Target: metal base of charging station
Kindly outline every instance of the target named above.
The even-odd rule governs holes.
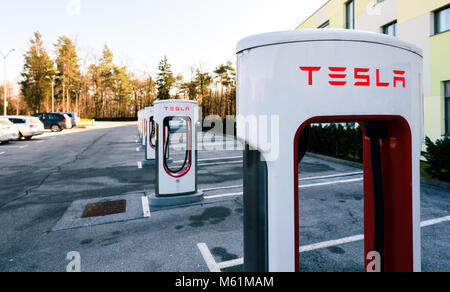
[[[204,193],[198,192],[197,193],[186,195],[175,196],[165,197],[159,197],[155,195],[157,194],[152,194],[147,198],[149,198],[149,202],[151,207],[170,207],[179,206],[196,203],[203,201],[204,197]]]
[[[143,161],[139,161],[138,163],[138,167],[140,168],[151,167],[156,165],[156,161],[154,160],[145,160]]]

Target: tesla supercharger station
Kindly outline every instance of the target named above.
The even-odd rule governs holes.
[[[151,205],[158,205],[162,206],[183,204],[199,201],[203,199],[203,194],[197,191],[197,137],[199,117],[199,110],[197,101],[174,100],[155,101],[154,108],[157,135],[156,142],[156,194],[152,196],[150,201]],[[171,155],[175,154],[176,150],[180,154],[179,161],[172,158]],[[178,144],[180,137],[182,142]]]
[[[423,137],[422,53],[419,48],[385,35],[362,32],[326,29],[283,32],[253,36],[240,41],[237,48],[238,70],[238,137],[246,143],[244,162],[244,270],[251,272],[269,272],[300,271],[299,247],[302,241],[299,237],[299,223],[302,219],[299,209],[299,192],[298,165],[306,150],[309,125],[315,123],[357,122],[364,130],[364,208],[365,256],[366,270],[370,270],[372,261],[379,254],[380,265],[378,271],[421,271],[420,198],[420,159]]]
[[[143,110],[139,110],[141,111],[138,111],[138,143],[142,143],[143,135],[143,120],[142,118]]]
[[[143,134],[142,141],[142,146],[145,147],[147,146],[148,136],[150,131],[149,126],[149,118],[153,111],[153,108],[151,107],[145,107],[147,108],[143,109],[142,116],[142,130]]]
[[[145,140],[146,154],[146,160],[155,160],[155,156],[156,144],[155,139],[156,135],[155,130],[156,132],[154,117],[154,108],[152,107],[148,107],[150,108],[146,108],[146,110],[143,116],[144,116],[144,120],[145,124],[144,128],[146,129],[145,137],[146,141]]]

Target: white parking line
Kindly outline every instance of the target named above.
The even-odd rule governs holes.
[[[343,177],[357,175],[361,175],[364,173],[362,172],[350,172],[352,173],[347,173],[331,175],[323,176],[311,177],[303,178],[299,179],[299,181],[314,180],[324,179],[328,178],[332,178]]]
[[[237,156],[233,157],[229,157],[217,158],[213,158],[199,159],[196,161],[201,162],[215,161],[222,160],[228,160],[237,159],[241,159],[244,157],[240,156]],[[174,163],[183,163],[184,161],[185,160],[181,160],[177,161],[172,162]]]
[[[244,263],[244,258],[240,258],[238,259],[232,260],[225,262],[217,263],[220,269],[224,269],[233,267],[241,265],[245,264]]]
[[[148,218],[152,216],[151,215],[149,204],[149,201],[147,196],[143,196],[142,198],[142,202],[143,214],[144,218]]]
[[[309,245],[299,247],[300,254],[301,253],[317,250],[341,245],[351,243],[362,241],[364,240],[364,235],[357,235],[354,236],[343,238],[336,240],[327,241]],[[220,272],[220,268],[221,269],[229,268],[241,265],[245,262],[243,258],[236,259],[229,261],[219,263],[215,262],[215,261],[205,243],[197,245],[200,250],[200,245],[202,254],[209,254],[208,263],[206,260],[205,256],[203,256],[207,265],[211,272]],[[450,222],[450,215],[445,217],[439,218],[422,222],[421,225],[422,228],[446,222]],[[206,247],[207,251],[204,250]],[[216,269],[219,268],[219,271]]]
[[[326,176],[312,177],[302,178],[298,180],[300,181],[307,181],[319,179],[331,178],[346,177],[346,176],[359,175],[363,174],[363,172],[351,172],[353,173],[348,173],[332,175]],[[202,189],[203,192],[220,190],[229,189],[240,188],[244,186],[242,185],[234,185],[232,186],[228,186],[218,187],[212,188]]]
[[[243,185],[235,185],[233,186],[229,186],[219,187],[206,189],[202,189],[203,192],[212,191],[218,190],[231,189],[243,187]]]
[[[328,241],[309,245],[300,247],[300,253],[317,250],[320,249],[351,243],[364,240],[364,235],[355,235],[357,236],[348,237],[336,240]]]
[[[238,164],[242,164],[244,162],[242,161],[231,161],[227,162],[223,162],[209,163],[198,164],[199,167],[205,166],[209,166],[224,165]]]
[[[221,272],[221,270],[219,266],[217,264],[209,249],[205,243],[198,243],[197,245],[207,265],[210,272]]]
[[[1,155],[5,154],[5,152],[0,152],[0,156]]]
[[[357,179],[344,180],[338,181],[334,181],[321,183],[305,185],[302,185],[298,188],[307,188],[320,186],[333,185],[338,184],[351,183],[356,182],[360,182],[364,180],[363,178],[359,178]]]
[[[18,147],[21,149],[27,148],[30,146],[27,145],[22,146]]]
[[[340,184],[358,182],[363,181],[363,178],[357,178],[359,179],[355,179],[336,181],[328,182],[304,185],[300,185],[299,187],[300,189],[307,188],[322,186]],[[244,192],[237,192],[239,193],[234,193],[222,194],[206,196],[205,195],[205,199],[211,199],[227,197],[238,196],[242,196]],[[209,189],[209,191],[214,190],[226,189],[242,187],[242,185],[240,186],[235,186],[212,189]],[[206,189],[202,191],[208,191],[208,189]]]
[[[421,224],[421,228],[439,224],[445,222],[450,222],[450,216],[446,216],[448,217],[437,218],[439,219],[434,219],[426,221],[423,221]]]
[[[138,161],[137,163],[138,167],[138,169],[142,169],[143,168],[142,161]]]

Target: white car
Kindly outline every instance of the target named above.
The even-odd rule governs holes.
[[[0,117],[0,142],[5,144],[12,140],[17,140],[21,137],[20,136],[19,132],[12,122],[10,122],[8,118]]]
[[[72,118],[67,114],[63,114],[65,118],[66,128],[68,129],[72,129],[74,125],[72,123]]]
[[[42,135],[44,132],[44,125],[39,119],[35,117],[23,116],[7,116],[8,119],[15,125],[18,130],[20,135],[19,140],[23,137],[27,140],[29,140],[34,136]]]

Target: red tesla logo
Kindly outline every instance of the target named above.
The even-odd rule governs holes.
[[[392,86],[395,88],[399,86],[406,87],[405,71],[397,70],[393,70],[392,83],[388,82],[389,80],[382,81],[381,73],[381,69],[376,69],[374,86],[379,87],[387,87]],[[328,75],[330,79],[329,84],[333,86],[344,86],[348,84],[349,80],[348,67],[328,67],[329,74]],[[373,76],[370,75],[370,68],[354,68],[353,73],[353,77],[355,81],[352,86],[364,86],[366,87],[371,86]],[[314,72],[318,72],[322,70],[322,67],[300,67],[300,70],[308,73],[308,85],[313,85],[314,76]]]
[[[186,106],[188,107],[165,107],[166,112],[167,111],[176,112],[181,112],[190,111],[190,107]]]

